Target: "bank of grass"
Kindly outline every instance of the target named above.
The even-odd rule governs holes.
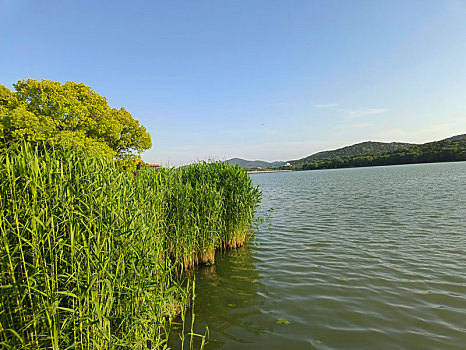
[[[181,282],[181,272],[199,263],[213,261],[215,249],[241,246],[249,237],[249,230],[255,209],[260,200],[260,193],[245,172],[238,167],[219,162],[192,165],[181,169],[141,170],[136,176],[124,171],[107,160],[62,148],[48,148],[24,144],[2,152],[0,158],[0,348],[12,349],[156,349],[165,347],[169,320],[188,306],[190,286]]]

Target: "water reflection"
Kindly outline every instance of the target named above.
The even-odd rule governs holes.
[[[260,276],[256,270],[254,264],[253,250],[249,247],[244,247],[229,252],[217,254],[215,264],[211,266],[200,266],[195,273],[196,281],[195,318],[194,331],[198,334],[206,334],[206,326],[209,330],[206,349],[229,348],[235,348],[235,343],[244,345],[256,343],[258,335],[273,331],[274,321],[271,317],[270,319],[260,311],[262,307],[267,301],[266,292]],[[169,345],[173,348],[181,348],[180,333],[175,334],[171,337]],[[188,313],[185,324],[188,329],[191,324],[191,314]],[[194,348],[199,346],[201,340],[199,337],[195,339]],[[184,349],[189,349],[189,338],[184,343]]]

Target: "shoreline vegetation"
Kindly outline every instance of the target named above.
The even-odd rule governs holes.
[[[249,170],[245,171],[249,174],[264,173],[282,172],[289,172],[293,170],[287,169],[269,169],[267,170]]]
[[[197,264],[213,263],[215,251],[241,246],[251,237],[250,229],[255,210],[261,199],[261,193],[243,169],[220,162],[194,164],[178,169],[152,169],[142,166],[136,175],[105,157],[66,147],[43,144],[22,143],[2,150],[0,156],[0,227],[2,239],[0,246],[0,347],[7,349],[114,349],[118,348],[155,349],[166,347],[170,327],[170,321],[189,307],[193,285],[184,272]]]

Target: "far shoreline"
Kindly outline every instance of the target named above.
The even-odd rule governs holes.
[[[295,170],[280,170],[276,169],[278,170],[259,170],[245,171],[249,174],[264,173],[284,172],[290,172]]]

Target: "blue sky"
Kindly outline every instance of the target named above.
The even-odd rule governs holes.
[[[303,157],[318,151],[335,148],[367,140],[382,141],[427,142],[466,132],[466,0],[354,1],[195,0],[181,1],[0,0],[0,83],[12,89],[12,83],[28,78],[83,82],[108,99],[110,107],[124,107],[147,128],[152,137],[153,147],[142,155],[145,161],[179,165],[202,159],[226,159],[234,157],[268,160],[289,160]]]

